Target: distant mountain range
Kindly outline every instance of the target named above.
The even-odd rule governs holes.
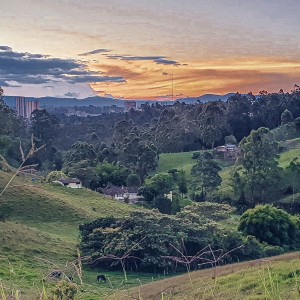
[[[28,97],[25,98],[30,101],[39,100],[41,107],[64,107],[85,106],[89,106],[89,105],[102,107],[115,105],[119,107],[124,107],[124,100],[103,97],[97,96],[82,99],[70,98],[43,97],[40,98]],[[224,95],[207,94],[197,97],[182,98],[174,101],[153,101],[137,100],[137,105],[139,106],[147,102],[151,103],[158,102],[166,105],[170,105],[176,101],[183,102],[190,104],[196,103],[197,101],[204,102],[208,102],[220,100],[225,101],[231,96],[235,93],[229,93]],[[15,107],[15,100],[16,96],[5,96],[4,100],[7,105],[11,107]]]

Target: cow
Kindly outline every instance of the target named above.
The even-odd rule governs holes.
[[[97,276],[97,281],[100,282],[106,282],[106,278],[105,275],[101,274]]]
[[[54,271],[50,273],[50,277],[54,277],[58,279],[61,277],[62,272],[60,271]]]

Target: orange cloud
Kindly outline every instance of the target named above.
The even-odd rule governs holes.
[[[172,98],[172,91],[174,96],[179,94],[182,97],[196,97],[206,93],[218,93],[222,94],[238,91],[242,93],[246,93],[250,91],[257,94],[260,90],[277,91],[281,88],[288,91],[297,82],[300,75],[300,62],[276,59],[272,60],[263,58],[248,59],[211,62],[190,62],[186,65],[174,66],[161,66],[149,61],[116,61],[108,60],[104,63],[91,65],[92,70],[102,71],[105,75],[114,76],[121,76],[125,78],[126,82],[122,83],[95,83],[90,85],[94,91],[100,90],[117,97],[123,97],[126,99],[145,99],[150,100],[162,98]]]

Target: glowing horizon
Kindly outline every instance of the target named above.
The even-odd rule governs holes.
[[[257,94],[261,90],[275,92],[281,89],[288,91],[300,80],[300,38],[297,34],[298,28],[298,17],[297,13],[300,3],[295,0],[278,1],[267,3],[257,0],[250,1],[220,0],[187,0],[184,5],[180,0],[149,1],[143,0],[129,0],[93,1],[67,0],[60,3],[48,0],[20,2],[16,0],[4,0],[2,9],[3,15],[0,19],[0,84],[8,95],[71,97],[84,98],[88,96],[96,95],[133,100],[140,99],[146,100],[197,97],[204,94],[223,94],[234,92]]]

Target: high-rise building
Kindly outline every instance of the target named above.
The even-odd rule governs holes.
[[[30,118],[33,111],[35,110],[39,110],[40,108],[40,102],[38,101],[30,101],[26,102],[26,118]]]
[[[26,111],[25,102],[25,98],[23,97],[16,97],[16,108],[17,116],[26,117]]]
[[[137,105],[136,101],[125,101],[124,105],[125,109],[125,112],[129,112],[130,110],[131,109],[136,110]]]
[[[37,109],[38,111],[40,108],[40,102],[38,101],[25,101],[25,97],[16,97],[16,107],[17,115],[26,118],[30,118],[33,111]]]

